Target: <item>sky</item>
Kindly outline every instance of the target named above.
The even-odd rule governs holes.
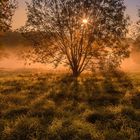
[[[25,1],[30,2],[30,0],[18,0],[18,9],[17,9],[15,14],[13,18],[12,28],[15,29],[16,29],[24,25],[26,20],[26,6]],[[131,19],[132,22],[133,20],[133,22],[137,20],[138,16],[137,10],[139,6],[140,8],[140,0],[125,0],[125,3],[127,7],[126,13],[130,15]]]

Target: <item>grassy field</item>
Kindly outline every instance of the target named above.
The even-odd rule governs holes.
[[[86,74],[80,77],[76,80],[65,74],[54,74],[25,71],[7,71],[1,70],[0,73],[0,140],[140,140],[140,73],[125,74],[122,72],[117,72],[112,74],[94,75],[90,75]]]

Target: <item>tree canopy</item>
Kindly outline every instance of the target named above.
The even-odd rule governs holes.
[[[134,28],[137,28],[133,31],[136,37],[135,36],[134,46],[136,50],[140,50],[140,9],[138,9],[138,14],[139,20],[137,22],[137,26]]]
[[[56,67],[60,64],[64,64],[70,68],[74,76],[79,76],[84,70],[93,69],[97,66],[104,69],[104,64],[108,64],[114,67],[118,66],[125,57],[128,57],[128,46],[124,42],[127,31],[127,19],[124,14],[125,10],[124,0],[32,0],[31,3],[27,3],[27,16],[28,18],[25,26],[21,30],[24,36],[25,36],[33,42],[33,50],[26,56],[34,62],[49,63],[53,63]]]
[[[0,32],[4,32],[10,29],[11,27],[11,25],[12,17],[15,11],[17,4],[16,0],[0,0]]]

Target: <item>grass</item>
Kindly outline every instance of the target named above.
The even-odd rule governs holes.
[[[6,71],[2,70],[0,76],[0,140],[140,140],[140,80],[140,73],[134,73],[126,74],[122,72],[117,72],[110,74],[91,75],[87,74],[83,75],[76,80],[65,74],[55,74],[27,71]]]

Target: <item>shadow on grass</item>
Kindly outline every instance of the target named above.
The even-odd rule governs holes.
[[[98,106],[102,106],[117,105],[120,103],[120,99],[122,99],[128,91],[130,91],[129,92],[134,90],[134,87],[132,83],[130,78],[123,72],[119,71],[115,71],[111,73],[108,72],[104,73],[103,72],[101,76],[97,75],[96,75],[85,77],[74,78],[68,75],[64,76],[57,81],[50,94],[48,97],[49,98],[53,99],[55,102],[60,104],[63,103],[64,100],[72,100],[78,102],[88,102],[89,104],[90,105],[94,107]]]
[[[140,115],[139,110],[135,109],[139,107],[139,94],[132,94],[128,99],[132,104],[125,103],[127,104],[122,103],[122,99],[125,98],[127,92],[134,92],[135,88],[132,83],[130,78],[125,73],[118,71],[111,73],[105,73],[93,75],[82,76],[76,79],[68,75],[57,76],[55,75],[50,77],[45,75],[36,77],[31,80],[29,79],[22,89],[26,90],[19,94],[17,93],[12,96],[7,94],[8,95],[1,94],[0,99],[1,106],[9,105],[1,112],[0,117],[0,139],[6,140],[29,139],[37,139],[44,140],[42,139],[55,140],[69,140],[73,139],[78,140],[120,140],[135,139],[139,140],[140,136],[139,137],[140,124],[139,126],[140,119]],[[16,83],[15,85],[10,85],[11,86],[16,87]],[[6,83],[3,85],[8,85]]]
[[[109,72],[103,73],[104,80],[103,85],[104,90],[108,93],[115,94],[125,94],[126,92],[126,91],[135,89],[134,88],[133,83],[132,85],[132,81],[127,74],[121,71],[114,71],[110,73]]]

